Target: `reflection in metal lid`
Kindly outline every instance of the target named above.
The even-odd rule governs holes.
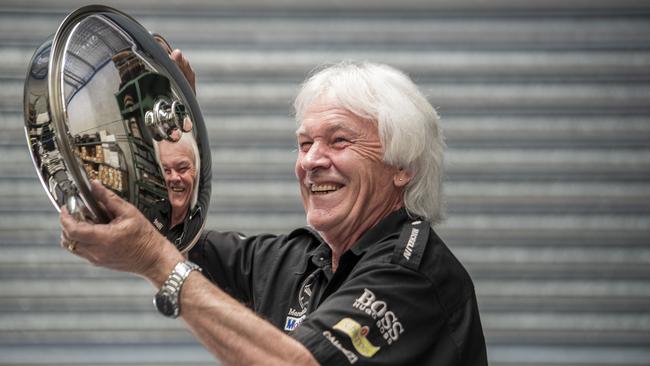
[[[178,141],[183,133],[190,139],[198,154],[195,179],[198,183],[182,191],[194,197],[193,212],[207,212],[210,190],[210,154],[202,118],[193,93],[177,68],[148,32],[130,17],[113,9],[100,6],[89,6],[77,10],[66,18],[52,40],[45,42],[34,54],[27,77],[24,96],[26,133],[33,161],[41,181],[53,204],[58,208],[64,205],[78,217],[97,222],[106,222],[107,218],[90,193],[89,180],[97,179],[119,196],[135,205],[164,234],[182,250],[187,250],[196,240],[204,223],[205,215],[190,215],[186,206],[185,222],[170,228],[171,214],[181,212],[169,198],[170,188],[165,181],[154,144],[161,140]]]

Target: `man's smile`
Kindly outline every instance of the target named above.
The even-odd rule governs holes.
[[[178,185],[172,185],[174,186],[170,186],[170,188],[173,192],[177,193],[181,193],[186,191],[186,188],[184,186]]]
[[[331,193],[337,191],[341,188],[342,188],[342,185],[334,184],[332,183],[318,184],[313,183],[309,185],[310,192],[314,194],[319,194],[319,195]]]

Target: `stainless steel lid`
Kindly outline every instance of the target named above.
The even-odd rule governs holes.
[[[29,65],[24,92],[25,131],[34,166],[46,192],[57,210],[65,204],[71,213],[81,219],[102,223],[109,219],[90,194],[90,180],[95,179],[135,206],[182,251],[188,250],[196,241],[205,222],[211,191],[211,159],[206,130],[198,104],[189,84],[167,53],[147,30],[131,17],[117,10],[103,6],[87,6],[74,11],[62,23],[54,36],[37,49]],[[170,157],[190,160],[190,171],[184,170],[181,178],[177,169],[164,169]]]

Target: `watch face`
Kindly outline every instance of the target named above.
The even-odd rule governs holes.
[[[164,293],[157,293],[154,298],[154,303],[159,312],[166,316],[170,317],[174,317],[176,314],[176,310],[171,301],[168,295]]]

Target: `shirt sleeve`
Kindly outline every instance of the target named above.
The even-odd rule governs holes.
[[[207,278],[233,297],[251,307],[257,292],[265,287],[267,277],[261,273],[277,256],[274,250],[277,246],[275,244],[283,241],[284,236],[262,235],[248,237],[235,232],[226,232],[208,231],[202,235],[199,241],[192,249],[189,254],[189,259],[197,264],[203,269],[203,273]]]
[[[348,281],[322,303],[317,310],[310,314],[291,335],[304,344],[322,365],[399,365],[404,364],[415,365],[434,364],[438,366],[463,365],[487,365],[484,340],[472,286],[466,292],[467,296],[459,301],[455,308],[445,308],[439,298],[435,287],[429,279],[420,273],[392,263],[377,263],[356,270]]]

